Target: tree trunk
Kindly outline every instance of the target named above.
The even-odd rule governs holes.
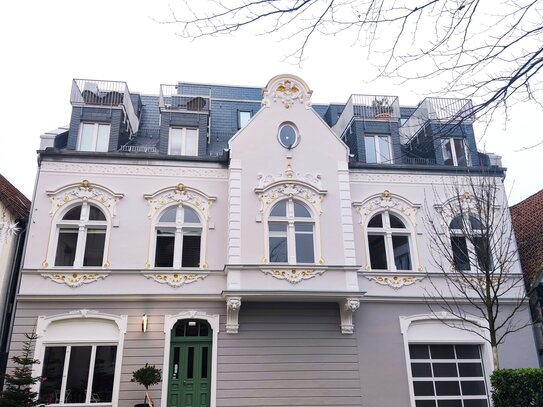
[[[500,368],[499,364],[499,360],[498,351],[497,345],[492,345],[492,353],[494,366],[494,370],[498,370]]]

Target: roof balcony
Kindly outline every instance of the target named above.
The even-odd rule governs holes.
[[[472,124],[475,118],[473,112],[473,105],[471,100],[467,99],[439,98],[434,98],[428,97],[419,103],[416,110],[400,128],[400,140],[402,144],[408,144],[429,121],[441,124]]]
[[[199,92],[192,95],[189,89],[185,89],[183,93],[178,85],[167,85],[163,84],[160,86],[159,103],[160,111],[174,111],[196,113],[202,113],[209,114],[211,97],[210,93],[206,94],[201,94],[201,91],[197,91]]]
[[[333,127],[333,131],[341,137],[345,131],[350,125],[353,120],[357,118],[363,120],[392,121],[398,121],[400,117],[400,107],[398,97],[394,96],[378,95],[369,95],[353,94],[350,97],[340,117],[337,122]]]
[[[73,79],[70,101],[73,106],[119,108],[123,109],[128,122],[131,133],[136,134],[139,128],[139,119],[136,113],[136,110],[131,99],[129,90],[126,82],[79,79]]]

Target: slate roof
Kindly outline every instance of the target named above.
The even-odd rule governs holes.
[[[21,192],[14,186],[4,177],[0,173],[0,200],[16,218],[24,218],[28,217],[30,209],[31,203],[22,192]]]

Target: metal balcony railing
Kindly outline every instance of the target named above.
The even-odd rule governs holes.
[[[178,111],[201,112],[207,113],[210,109],[210,102],[211,98],[210,93],[205,95],[198,91],[198,94],[190,94],[190,89],[185,89],[183,93],[181,93],[178,85],[163,85],[160,86],[159,105],[161,111]]]
[[[158,153],[158,149],[156,147],[152,146],[146,146],[128,145],[124,145],[119,148],[119,151],[123,152],[138,153]]]
[[[404,161],[406,164],[421,165],[436,165],[436,159],[432,158],[428,158],[408,157],[404,157]]]
[[[437,98],[426,98],[418,105],[416,110],[400,128],[400,140],[402,144],[407,144],[423,127],[426,122],[430,121],[445,124],[458,124],[462,123],[469,124],[473,123],[475,118],[473,112],[473,105],[471,100],[467,99]]]
[[[341,137],[346,129],[354,118],[360,118],[364,120],[373,120],[398,121],[400,117],[400,109],[398,97],[394,96],[378,95],[367,95],[353,94],[350,97],[341,115],[333,129],[337,135]]]
[[[114,81],[91,80],[85,79],[73,79],[70,101],[72,105],[77,106],[110,107],[117,107],[123,109],[127,118],[131,133],[136,134],[139,128],[139,121],[130,97],[130,93],[126,82]]]

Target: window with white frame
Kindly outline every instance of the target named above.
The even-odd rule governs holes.
[[[481,222],[474,216],[465,214],[454,217],[449,226],[452,254],[455,269],[459,271],[468,271],[477,268],[488,271],[492,269],[492,258],[489,241],[488,237],[484,235]]]
[[[117,344],[79,344],[75,345],[57,345],[46,346],[43,360],[42,381],[39,393],[39,400],[45,404],[110,403],[112,400],[117,352]]]
[[[181,268],[182,267],[199,267],[201,254],[201,240],[202,228],[199,216],[194,209],[184,205],[169,207],[161,213],[155,226],[155,267]]]
[[[110,129],[111,129],[110,124],[93,122],[81,122],[79,129],[78,145],[77,149],[80,151],[84,151],[107,152],[109,148]]]
[[[243,128],[250,120],[252,116],[252,112],[250,111],[240,111],[242,110],[238,111],[238,125],[239,129]]]
[[[93,266],[98,267],[102,266],[104,259],[104,252],[107,229],[107,221],[105,215],[98,207],[87,202],[84,202],[68,209],[57,223],[57,243],[55,253],[55,266],[75,267],[88,266]]]
[[[386,211],[377,214],[372,217],[367,225],[367,231],[368,247],[371,269],[378,270],[412,270],[411,249],[410,241],[411,235],[404,222],[398,215]]]
[[[444,163],[445,165],[456,166],[469,166],[469,160],[468,149],[465,140],[462,138],[446,138],[442,140],[442,147]]]
[[[198,156],[198,129],[194,128],[190,128],[170,127],[169,138],[168,154],[173,155]]]
[[[483,361],[480,346],[475,344],[428,344],[410,343],[409,348],[409,353],[411,374],[415,407],[488,407],[488,399]]]
[[[300,202],[293,199],[287,199],[278,202],[272,208],[268,220],[268,233],[269,259],[270,263],[285,263],[289,264],[304,263],[315,263],[314,232],[314,221],[309,211],[305,205]]]
[[[392,154],[391,144],[389,135],[367,135],[364,137],[365,143],[366,163],[380,163],[389,164],[393,163]]]

